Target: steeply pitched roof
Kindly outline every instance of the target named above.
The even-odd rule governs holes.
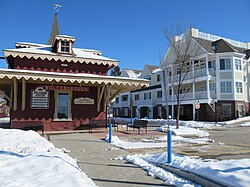
[[[203,48],[207,51],[207,52],[212,53],[214,52],[212,48],[212,41],[207,40],[200,38],[193,37],[194,40]]]
[[[141,74],[142,71],[140,70],[128,69],[126,68],[122,71],[125,71],[130,78],[139,78]]]
[[[53,44],[54,38],[58,35],[59,35],[58,19],[58,14],[56,13],[55,12],[53,24],[49,40],[48,39],[48,44],[51,45]]]
[[[234,46],[229,43],[223,39],[215,40],[217,41],[212,41],[200,38],[193,37],[194,40],[203,48],[208,52],[211,53],[216,53],[233,52],[237,52],[244,53],[244,52],[246,49]]]
[[[150,70],[151,73],[155,70],[159,68],[159,66],[149,65],[146,64],[145,67]]]

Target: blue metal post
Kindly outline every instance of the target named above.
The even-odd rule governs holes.
[[[110,123],[109,126],[109,143],[113,142],[112,141],[112,123]]]
[[[167,163],[171,163],[172,161],[172,132],[173,131],[169,130],[167,132],[167,136],[168,142],[167,140],[168,148],[168,158]]]

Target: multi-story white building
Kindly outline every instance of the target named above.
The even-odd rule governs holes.
[[[195,51],[191,51],[190,58],[184,63],[187,67],[188,71],[181,85],[180,92],[181,103],[180,112],[180,119],[187,120],[193,120],[197,119],[207,121],[221,121],[249,115],[250,84],[248,80],[250,73],[249,57],[250,55],[250,43],[246,43],[233,40],[201,32],[197,29],[191,28],[181,35],[173,37],[174,42],[182,42],[189,38],[194,49],[198,53],[192,57]],[[160,116],[166,118],[165,109],[161,106],[166,106],[164,97],[165,93],[162,89],[163,85],[162,76],[162,71],[154,69],[153,71],[149,71],[146,65],[139,78],[151,78],[151,85],[147,88],[130,92],[119,96],[114,105],[114,112],[115,116],[129,117],[132,110],[133,117],[143,117],[156,118]],[[161,66],[165,72],[167,87],[167,99],[169,114],[175,118],[177,114],[177,102],[175,92],[177,85],[174,80],[178,77],[179,72],[174,53],[170,45],[161,63]],[[194,107],[198,104],[200,107],[198,110]]]
[[[158,66],[146,65],[142,71],[141,70],[123,69],[121,76],[125,77],[142,78],[150,80],[150,86],[142,89],[124,93],[117,96],[112,106],[113,110],[113,115],[121,117],[135,117],[142,118],[147,117],[149,118],[164,117],[165,111],[162,107],[162,88],[161,84],[162,80],[161,70]]]

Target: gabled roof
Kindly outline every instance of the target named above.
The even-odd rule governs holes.
[[[243,53],[243,52],[245,49],[237,47],[232,45],[226,41],[222,39],[219,39],[219,40],[212,42],[212,46],[214,49],[215,53],[231,52],[238,52]]]
[[[159,66],[151,65],[147,65],[146,63],[145,68],[147,68],[152,74],[153,71],[160,68]]]
[[[125,76],[123,72],[125,72],[126,73],[128,77],[133,78],[139,78],[141,74],[142,71],[140,70],[130,69],[124,68],[122,72],[121,76]]]
[[[213,49],[212,48],[212,44],[211,46],[212,42],[212,41],[207,40],[200,38],[193,37],[194,40],[204,49],[209,53],[214,53]]]
[[[244,52],[246,49],[234,46],[223,39],[221,39],[214,41],[204,39],[200,38],[193,37],[194,40],[203,48],[209,53],[216,53],[233,52],[237,52],[244,53]]]

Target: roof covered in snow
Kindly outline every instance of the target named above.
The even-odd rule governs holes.
[[[54,52],[52,52],[52,47],[51,45],[47,45],[34,43],[22,42],[17,42],[16,45],[17,49],[7,49],[3,50],[5,56],[7,57],[12,56],[14,57],[19,56],[20,58],[24,58],[25,57],[29,59],[32,58],[38,59],[39,58],[43,59],[59,61],[57,60],[65,61],[65,60],[69,62],[72,61],[76,63],[76,62],[85,63],[90,63],[94,64],[94,63],[107,65],[117,65],[118,60],[112,59],[107,57],[101,56],[101,51],[89,49],[73,48],[73,55],[67,54],[58,54]]]

